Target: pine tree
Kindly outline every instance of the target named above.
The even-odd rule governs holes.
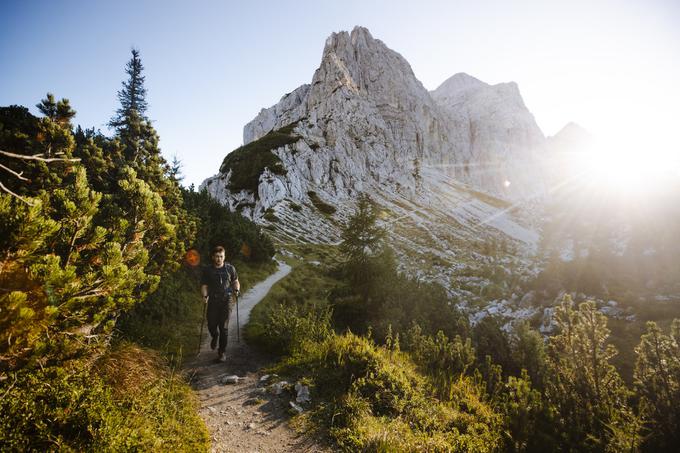
[[[47,93],[46,98],[41,101],[41,102],[35,106],[48,118],[63,126],[70,126],[70,122],[76,113],[71,107],[68,99],[63,98],[57,102],[52,93]]]
[[[179,183],[184,179],[184,175],[182,173],[182,163],[176,154],[172,157],[172,161],[167,167],[167,173],[168,177],[175,181]]]
[[[125,72],[129,75],[128,80],[123,82],[123,87],[118,93],[118,98],[120,102],[120,106],[117,110],[115,116],[109,121],[109,126],[114,128],[119,132],[123,129],[129,128],[131,124],[139,121],[146,120],[145,114],[147,109],[146,92],[144,85],[145,77],[141,74],[144,68],[141,61],[139,50],[133,48],[131,51],[132,57],[126,66]]]
[[[680,450],[680,319],[675,319],[671,325],[671,335],[665,335],[654,322],[647,322],[647,333],[642,336],[640,343],[636,348],[637,359],[634,375],[634,381],[639,394],[642,398],[642,405],[649,411],[652,424],[649,437],[646,443],[650,450],[668,452]]]
[[[347,225],[342,232],[342,238],[341,249],[351,263],[360,264],[366,263],[369,257],[377,255],[382,248],[382,241],[386,234],[385,230],[377,225],[378,212],[373,202],[367,194],[363,193],[359,196],[356,212],[350,219]]]
[[[152,262],[157,266],[153,272],[161,269],[165,270],[182,255],[184,250],[195,233],[195,219],[191,218],[183,208],[183,200],[178,180],[168,176],[168,164],[161,154],[158,135],[145,114],[147,106],[142,63],[138,49],[132,49],[132,57],[125,67],[128,77],[118,95],[120,106],[109,124],[116,129],[115,139],[101,144],[114,162],[116,174],[110,186],[115,202],[110,205],[114,211],[120,207],[127,208],[131,200],[143,199],[157,206],[163,212],[164,220],[160,224],[173,227],[161,234],[163,228],[156,230],[150,229],[161,236],[150,236],[147,226],[144,241],[145,246],[156,249],[150,256]],[[103,180],[111,175],[103,175],[95,169],[94,180]],[[127,188],[133,191],[138,190],[141,198],[128,198],[129,194]],[[155,195],[159,195],[160,205],[155,198]],[[96,151],[91,147],[86,151]],[[118,183],[123,182],[125,188]]]
[[[550,338],[548,360],[549,370],[547,388],[548,397],[559,413],[557,430],[561,433],[564,445],[582,451],[603,451],[615,444],[639,445],[641,438],[639,430],[627,431],[630,426],[640,426],[640,419],[633,414],[628,405],[629,392],[615,368],[610,362],[617,352],[614,346],[607,343],[609,335],[605,316],[597,310],[594,302],[581,303],[578,310],[574,310],[571,298],[567,296],[556,310],[555,317],[560,333]]]

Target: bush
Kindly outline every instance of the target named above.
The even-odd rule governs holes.
[[[203,301],[200,295],[198,278],[191,269],[184,268],[169,275],[162,279],[157,290],[143,301],[138,304],[130,311],[121,316],[116,326],[120,333],[126,338],[134,341],[139,344],[168,354],[169,361],[179,364],[183,356],[193,355],[197,348],[200,323],[202,319]]]
[[[460,380],[457,385],[457,398],[448,403],[442,403],[432,399],[425,380],[405,354],[375,346],[368,340],[349,333],[341,336],[334,335],[321,342],[305,342],[277,367],[277,372],[307,378],[312,382],[313,390],[324,400],[305,419],[331,436],[345,451],[494,451],[500,443],[499,416],[479,399],[479,393],[469,380]]]
[[[200,252],[203,262],[210,263],[210,252],[215,245],[222,245],[226,248],[227,260],[231,261],[235,258],[258,263],[270,262],[275,252],[274,246],[270,238],[252,221],[243,217],[239,213],[231,212],[224,206],[210,196],[205,189],[199,192],[188,190],[183,191],[185,205],[188,211],[195,215],[199,220],[198,232],[192,245]]]
[[[302,306],[293,305],[288,307],[280,303],[267,313],[264,324],[253,325],[248,331],[248,338],[267,350],[279,354],[287,354],[299,347],[305,341],[322,341],[333,333],[330,323],[331,314],[328,309],[318,305],[310,304]]]
[[[84,361],[71,361],[63,366],[15,372],[0,387],[3,397],[0,401],[0,442],[4,449],[20,451],[51,451],[55,450],[74,451],[144,451],[170,449],[174,451],[206,451],[208,447],[208,434],[197,412],[197,403],[189,387],[166,367],[156,354],[129,344],[121,344],[108,355],[95,362],[94,366]]]
[[[270,208],[265,211],[264,217],[267,221],[275,223],[280,221],[276,215],[275,212],[272,208]]]

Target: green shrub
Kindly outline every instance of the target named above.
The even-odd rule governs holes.
[[[376,346],[366,339],[349,333],[344,335],[332,335],[322,342],[304,342],[275,369],[279,373],[307,379],[312,383],[313,393],[323,401],[308,414],[305,420],[328,434],[346,451],[494,451],[500,444],[500,416],[479,399],[480,392],[470,380],[460,379],[456,387],[456,398],[447,403],[439,402],[433,398],[426,380],[417,370],[406,354]]]
[[[210,252],[214,246],[221,245],[225,247],[228,261],[238,259],[260,263],[270,262],[275,250],[270,237],[264,233],[260,227],[250,220],[242,216],[237,212],[232,212],[209,195],[205,189],[199,192],[188,190],[183,191],[184,201],[187,210],[198,218],[198,231],[192,244],[200,253],[204,263],[210,263]]]
[[[267,221],[272,222],[278,222],[279,220],[274,211],[272,208],[270,208],[265,211],[264,217]]]
[[[280,354],[287,354],[299,347],[303,341],[321,341],[331,335],[332,331],[330,323],[331,314],[328,309],[318,305],[310,304],[303,306],[287,306],[280,304],[267,312],[265,323],[253,324],[249,329],[247,338],[268,351]]]
[[[0,387],[3,397],[0,401],[0,443],[4,450],[25,451],[143,451],[160,450],[185,451],[208,451],[208,433],[197,412],[197,403],[191,389],[167,368],[157,354],[123,343],[93,365],[84,361],[70,361],[62,367],[57,366],[31,370],[26,369],[10,374]]]

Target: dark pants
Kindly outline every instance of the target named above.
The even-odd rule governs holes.
[[[230,305],[229,301],[219,302],[213,303],[212,299],[208,302],[207,313],[207,319],[208,329],[212,339],[219,335],[219,347],[218,352],[221,353],[225,352],[227,344],[227,338],[228,322],[230,311]]]

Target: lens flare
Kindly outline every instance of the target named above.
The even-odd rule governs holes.
[[[190,266],[195,267],[199,265],[200,263],[200,256],[199,252],[194,249],[191,249],[186,252],[185,258],[185,262]]]

